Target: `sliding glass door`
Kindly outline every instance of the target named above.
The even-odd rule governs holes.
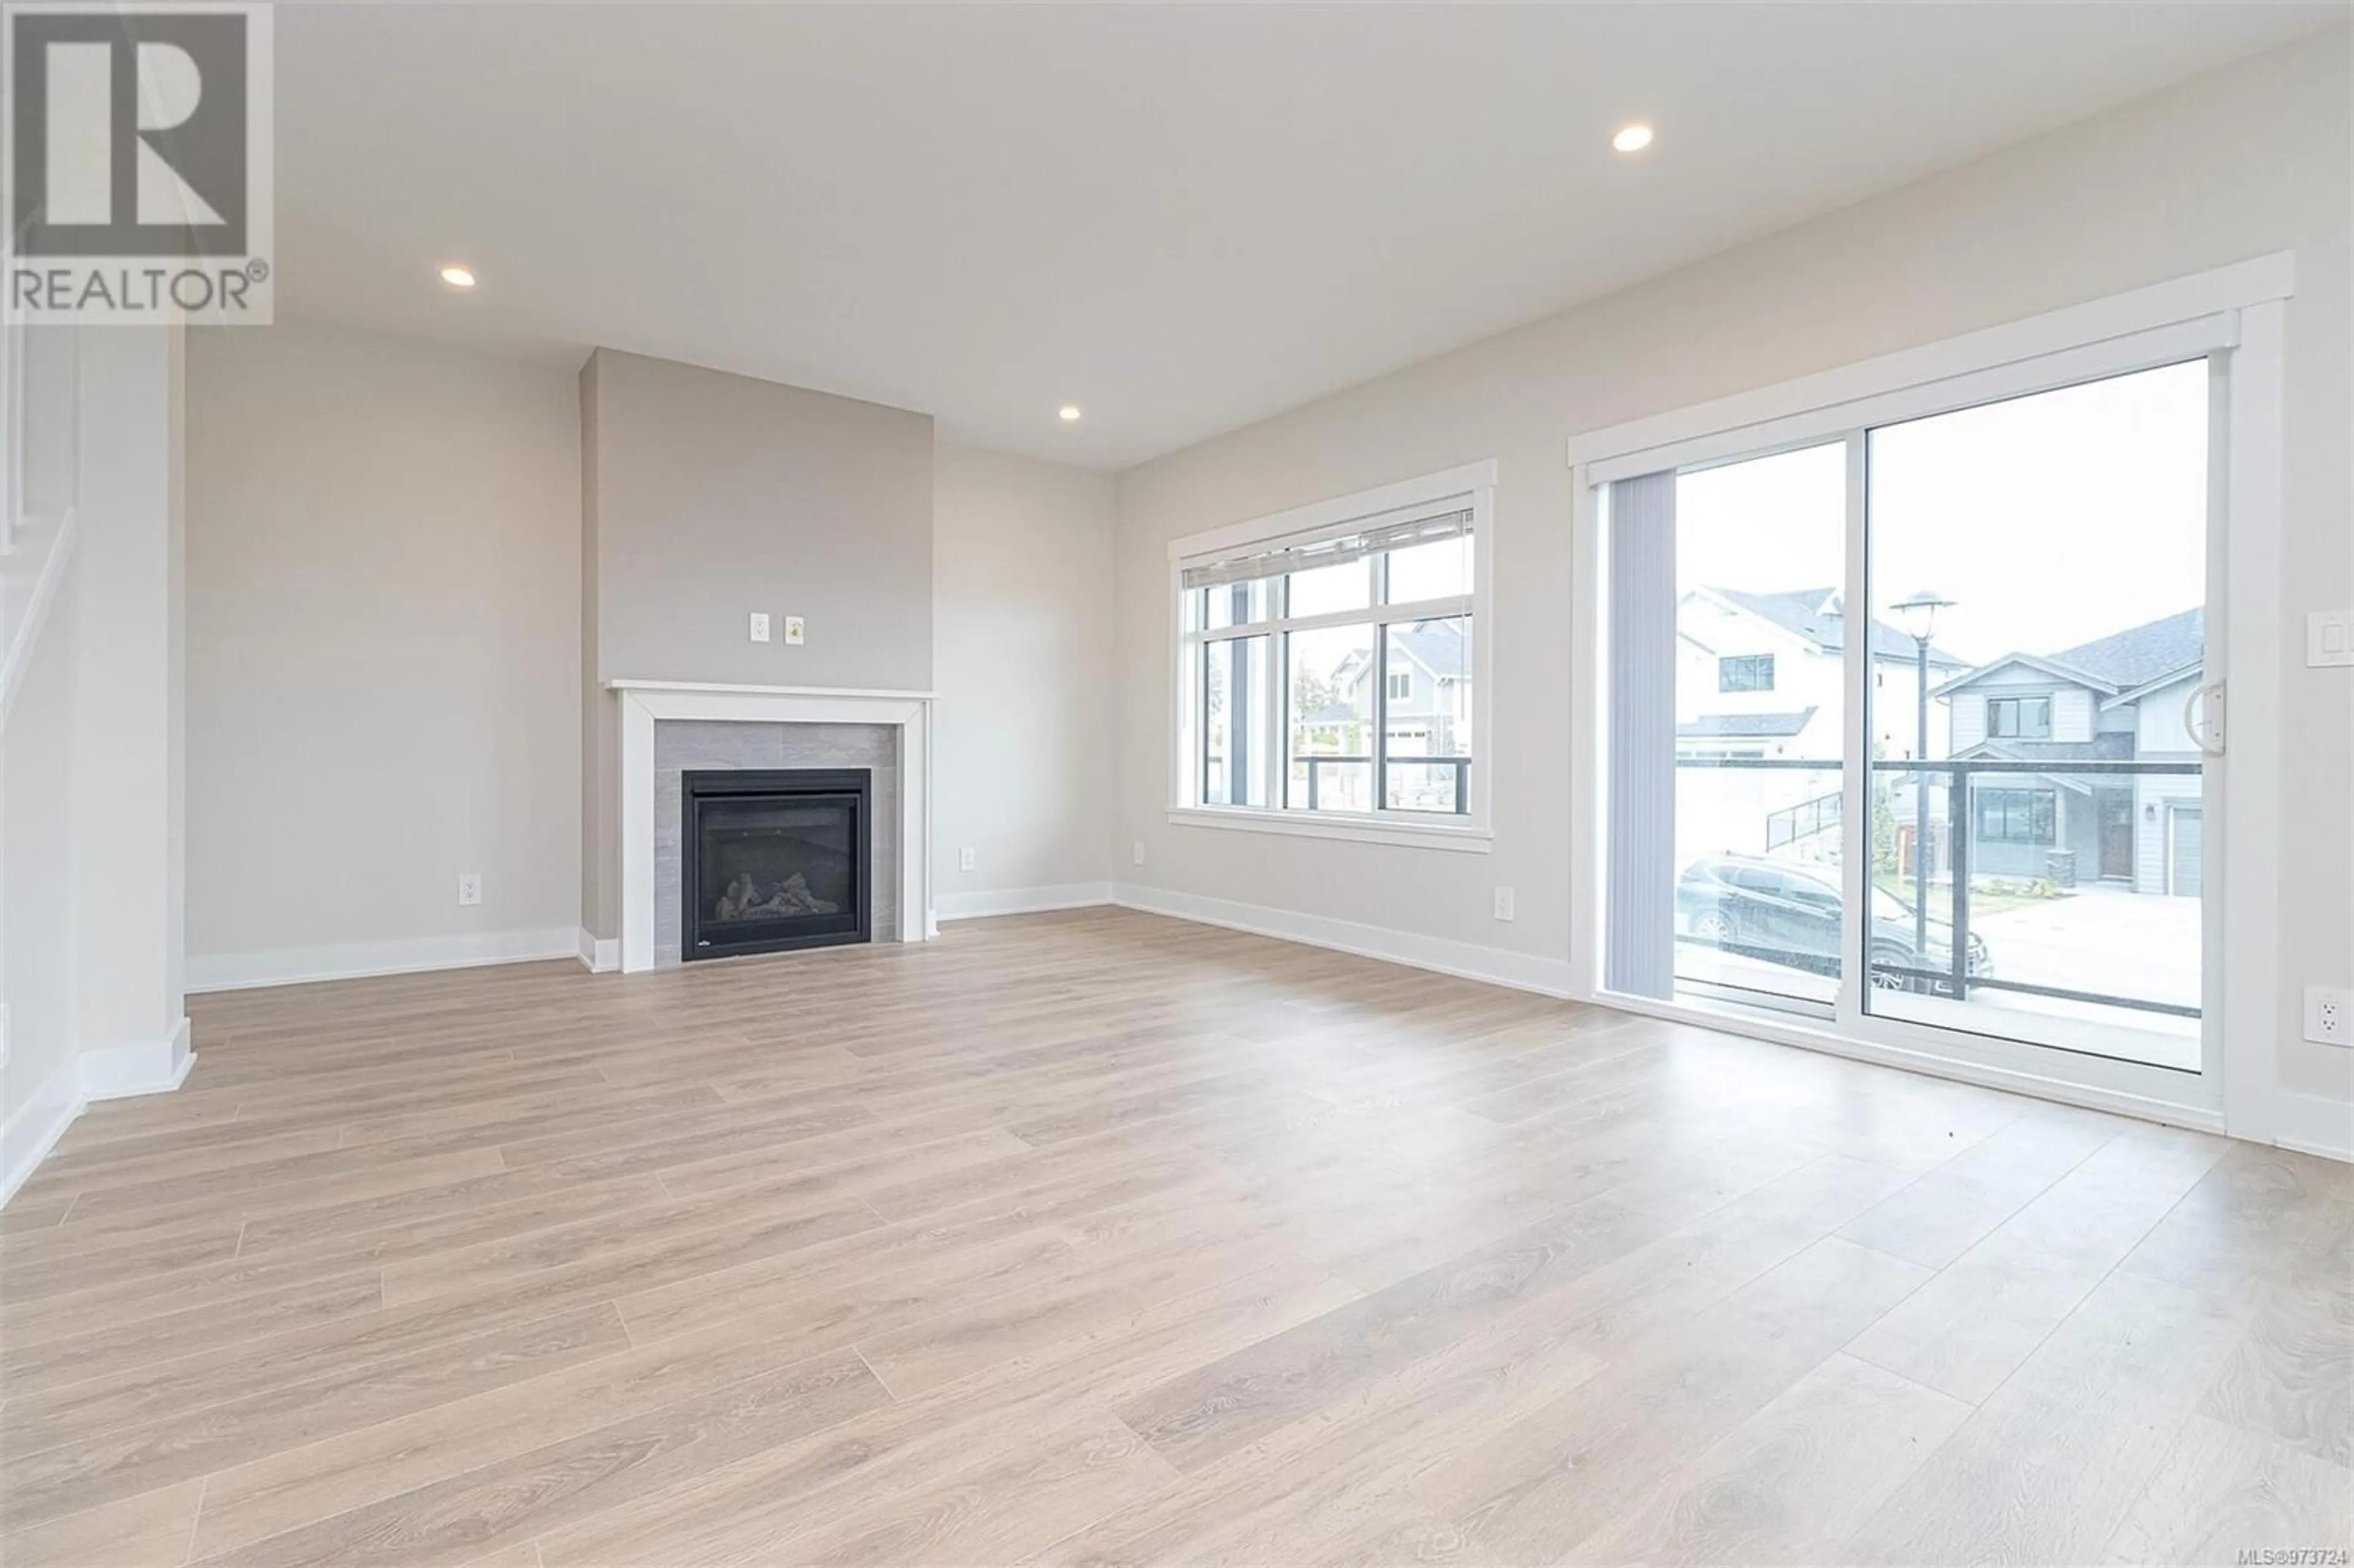
[[[1867,432],[1866,589],[1931,658],[1925,702],[1916,672],[1870,691],[1873,734],[1886,741],[1928,724],[1927,747],[1875,753],[1871,781],[1875,819],[1891,828],[1873,866],[1873,886],[1910,910],[1913,934],[1877,935],[1869,1010],[1877,1014],[2197,1071],[2202,1007],[2203,758],[2193,728],[2205,683],[2209,369],[2202,360],[1959,410]]]
[[[1693,461],[1609,483],[1604,496],[1608,678],[1604,986],[1633,995],[1808,1014],[1883,1042],[1987,1041],[2199,1073],[2206,986],[2208,600],[2211,589],[2210,362],[2190,356],[2000,397],[1922,404],[1803,441],[1708,442]]]

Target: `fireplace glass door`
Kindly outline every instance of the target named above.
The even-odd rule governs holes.
[[[871,939],[869,777],[864,770],[800,770],[783,773],[728,771],[686,774],[683,779],[685,853],[682,868],[682,957],[688,960]]]

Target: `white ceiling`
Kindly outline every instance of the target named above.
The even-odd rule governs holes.
[[[2063,123],[2343,17],[2342,5],[2111,5],[837,6],[286,5],[277,7],[279,309],[576,363],[599,343],[932,412],[949,438],[1113,469],[1174,449]],[[1637,118],[1657,123],[1658,143],[1634,158],[1609,150],[1612,129]],[[461,297],[435,279],[445,260],[472,264],[482,285]]]

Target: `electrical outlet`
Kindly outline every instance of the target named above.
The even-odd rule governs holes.
[[[960,850],[960,871],[968,873],[975,871],[977,866],[976,849],[967,845]]]
[[[482,876],[477,873],[460,874],[458,880],[458,904],[462,906],[480,906],[482,901]]]
[[[1132,848],[1132,864],[1140,866],[1146,864],[1146,849],[1144,840],[1135,840]]]
[[[2308,985],[2305,991],[2304,1037],[2310,1042],[2354,1048],[2354,990]]]
[[[1499,886],[1493,890],[1493,917],[1499,922],[1510,922],[1515,920],[1515,891],[1510,887]]]
[[[758,643],[766,643],[771,641],[771,626],[770,616],[765,612],[750,612],[748,616],[748,635],[751,641]]]
[[[795,615],[787,615],[784,624],[784,642],[789,645],[802,645],[805,641],[805,622],[802,617]]]

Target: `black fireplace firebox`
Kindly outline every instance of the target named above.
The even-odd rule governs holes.
[[[699,770],[682,773],[681,959],[687,961],[871,940],[872,776],[866,769],[798,769],[779,771]]]

